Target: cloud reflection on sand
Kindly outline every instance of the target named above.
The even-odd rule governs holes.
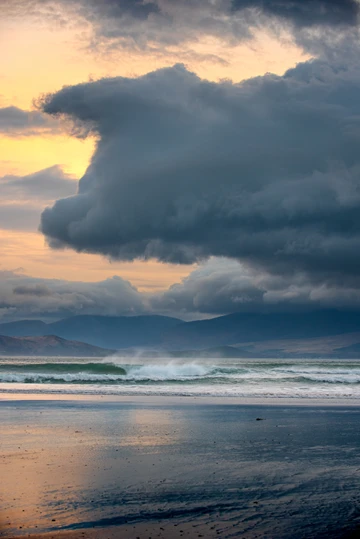
[[[61,500],[65,491],[68,491],[68,506],[61,511],[59,516],[63,522],[72,519],[71,501],[74,488],[87,481],[88,474],[83,462],[84,451],[74,450],[74,446],[90,445],[90,441],[84,433],[77,433],[70,427],[63,427],[52,425],[45,419],[45,425],[41,425],[43,412],[34,413],[40,417],[27,418],[28,424],[24,425],[20,411],[14,419],[19,424],[12,425],[8,424],[2,425],[2,470],[1,479],[5,509],[3,513],[3,520],[6,529],[24,529],[37,527],[37,521],[40,526],[51,526],[52,518],[51,506],[61,505]]]
[[[179,417],[174,417],[174,412],[165,412],[161,409],[157,410],[153,409],[133,409],[131,412],[131,420],[134,426],[134,433],[121,438],[118,444],[124,447],[129,446],[139,446],[144,447],[148,446],[153,448],[175,444],[179,439],[179,429],[183,428]]]
[[[172,524],[199,525],[218,530],[222,539],[241,536],[276,537],[280,539],[308,537],[337,537],[356,523],[359,486],[357,471],[360,467],[359,446],[359,407],[242,405],[223,400],[205,404],[202,399],[177,401],[152,399],[104,400],[73,400],[0,400],[0,408],[3,426],[0,450],[2,469],[0,486],[4,491],[5,536],[27,535],[36,531],[56,531],[62,529],[99,530],[108,526],[165,521]]]

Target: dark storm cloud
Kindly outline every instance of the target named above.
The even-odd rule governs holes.
[[[0,133],[10,136],[30,136],[48,133],[55,133],[60,131],[60,127],[58,123],[50,119],[38,111],[26,111],[14,106],[0,108]]]
[[[322,42],[329,40],[333,45],[337,42],[340,32],[343,36],[358,23],[359,5],[357,0],[154,0],[63,0],[0,0],[0,6],[3,16],[31,16],[38,20],[46,19],[56,27],[76,24],[88,29],[90,23],[91,30],[88,45],[93,49],[108,51],[120,50],[147,51],[154,55],[174,55],[187,61],[196,55],[196,59],[209,59],[209,53],[195,52],[191,44],[198,43],[207,38],[216,38],[226,45],[235,45],[242,41],[251,39],[255,29],[264,28],[277,33],[281,26],[291,30],[297,43],[312,50],[319,49]],[[210,50],[210,57],[214,61],[224,61],[212,55]],[[334,35],[328,36],[329,30],[337,30]],[[314,29],[318,32],[308,35],[308,31]]]
[[[360,131],[360,71],[358,62],[343,58],[334,64],[318,60],[299,65],[282,76],[268,75],[237,84],[228,82],[212,83],[201,80],[182,66],[161,70],[136,79],[116,78],[65,88],[43,101],[43,110],[52,115],[64,114],[91,126],[98,133],[99,141],[88,170],[80,182],[78,195],[58,201],[43,212],[41,227],[53,247],[68,245],[79,251],[93,252],[124,260],[153,257],[165,262],[190,263],[214,256],[235,258],[279,274],[302,272],[326,276],[359,274],[360,268],[360,160],[359,153]]]
[[[261,10],[263,13],[289,21],[299,28],[307,27],[328,25],[330,26],[353,25],[357,24],[359,13],[359,4],[357,0],[232,0],[233,9],[237,11],[250,8]]]
[[[82,7],[81,12],[84,17],[93,20],[95,16],[101,29],[101,18],[119,20],[130,17],[136,21],[147,20],[149,29],[154,30],[157,23],[158,37],[165,36],[165,28],[161,28],[161,23],[174,31],[182,29],[185,38],[193,25],[197,24],[198,29],[216,33],[225,30],[236,35],[241,27],[231,26],[238,19],[244,19],[250,27],[256,24],[256,20],[251,12],[258,16],[263,15],[277,18],[281,21],[288,22],[298,28],[302,28],[318,26],[356,26],[359,13],[359,2],[355,0],[193,0],[156,0],[152,1],[132,0],[105,0],[101,2],[94,0],[77,0],[78,5]],[[118,30],[119,35],[128,31],[119,25]],[[117,34],[114,26],[111,31],[113,37]],[[105,35],[107,31],[105,26],[102,29]],[[66,6],[67,0],[62,1]],[[154,32],[153,39],[157,37]]]
[[[357,27],[359,18],[359,0],[184,0],[155,0],[149,3],[135,2],[130,11],[128,2],[123,0],[106,0],[102,2],[77,0],[78,13],[93,25],[93,38],[90,46],[97,48],[126,48],[138,50],[149,50],[153,53],[160,54],[170,50],[172,46],[181,46],[183,54],[188,45],[208,37],[219,38],[224,44],[234,45],[242,41],[251,40],[256,29],[265,28],[277,34],[280,28],[285,28],[292,31],[295,41],[301,46],[312,51],[320,50],[324,42],[334,47],[340,35],[345,37],[348,30]]]

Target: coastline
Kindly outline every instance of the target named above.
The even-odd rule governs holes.
[[[331,397],[327,398],[290,397],[266,397],[262,398],[256,397],[210,396],[201,396],[147,395],[115,395],[109,394],[103,395],[87,393],[46,393],[24,392],[0,392],[0,402],[25,401],[69,401],[80,402],[84,401],[95,402],[104,402],[142,404],[146,404],[150,403],[155,406],[161,406],[165,404],[190,404],[199,403],[209,405],[220,405],[265,406],[299,406],[344,407],[360,407],[360,399],[350,398],[344,397],[340,399]]]
[[[0,512],[0,535],[5,538],[58,539],[126,539],[220,537],[224,539],[234,537],[292,539],[315,536],[338,539],[357,527],[360,521],[360,506],[358,502],[360,457],[358,453],[360,409],[359,402],[337,402],[297,399],[261,399],[261,403],[248,399],[194,397],[110,396],[42,394],[0,394],[0,408],[2,416],[2,436],[0,442],[1,483],[3,506]]]

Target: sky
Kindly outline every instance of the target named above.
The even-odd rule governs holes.
[[[101,0],[0,0],[0,322],[26,318],[55,319],[78,314],[131,315],[150,313],[176,316],[185,320],[210,317],[240,311],[288,311],[325,308],[360,309],[360,79],[359,2],[355,0]]]

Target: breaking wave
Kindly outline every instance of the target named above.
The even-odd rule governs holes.
[[[360,361],[319,361],[243,360],[233,361],[215,359],[194,361],[145,359],[113,358],[99,361],[39,358],[0,358],[0,391],[71,392],[70,393],[180,395],[266,396],[279,397],[283,396],[337,398],[360,398]]]

